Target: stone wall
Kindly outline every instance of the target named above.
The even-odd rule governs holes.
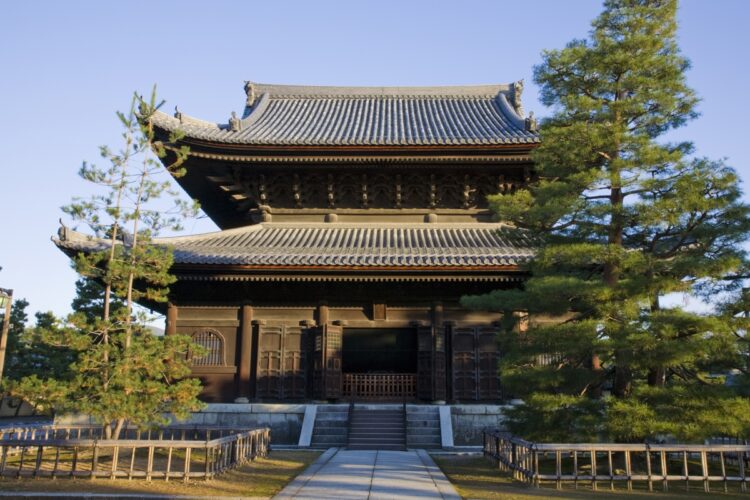
[[[467,404],[465,405],[451,405],[451,418],[453,429],[454,446],[481,446],[483,437],[482,432],[485,428],[502,429],[504,420],[503,412],[506,407],[502,405],[497,405]]]
[[[229,404],[217,403],[208,405],[204,410],[194,413],[185,421],[173,421],[176,425],[217,426],[225,426],[245,428],[267,427],[271,428],[271,437],[272,443],[297,445],[300,434],[305,411],[306,404]],[[90,418],[84,415],[63,415],[55,417],[54,423],[58,425],[89,425],[94,423]]]
[[[217,404],[208,404],[204,410],[192,414],[191,418],[178,424],[216,426],[263,427],[270,427],[272,443],[297,445],[306,408],[306,404]]]

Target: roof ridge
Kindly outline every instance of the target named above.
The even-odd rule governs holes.
[[[316,96],[339,97],[357,96],[368,97],[405,96],[425,97],[432,96],[438,97],[455,96],[493,96],[498,94],[512,91],[512,84],[445,85],[437,86],[335,86],[267,84],[250,82],[256,95],[267,93],[275,97],[281,96],[296,97],[312,97]]]

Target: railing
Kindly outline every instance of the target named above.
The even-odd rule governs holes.
[[[0,429],[0,477],[29,477],[116,478],[174,479],[207,479],[255,458],[266,456],[270,443],[270,429],[239,430],[226,427],[199,427],[176,426],[147,431],[124,429],[120,440],[102,439],[102,428],[91,426],[50,426]]]
[[[389,374],[373,374],[343,373],[343,393],[345,398],[350,398],[372,400],[405,400],[414,398],[416,394],[416,375],[411,373]]]
[[[534,443],[497,431],[484,431],[484,454],[497,462],[501,470],[510,472],[515,479],[539,486],[544,482],[554,482],[557,488],[561,489],[564,483],[571,483],[576,487],[587,484],[594,490],[598,489],[600,483],[608,483],[611,490],[615,488],[615,483],[625,484],[628,490],[632,490],[635,482],[645,482],[649,491],[653,491],[654,483],[660,483],[664,491],[669,490],[669,483],[682,482],[687,490],[696,483],[700,483],[705,492],[711,492],[711,484],[720,485],[726,492],[730,483],[738,484],[742,492],[747,491],[747,484],[750,479],[747,474],[750,445],[709,445],[588,443],[584,444],[550,444]]]

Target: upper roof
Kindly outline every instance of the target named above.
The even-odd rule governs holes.
[[[534,242],[528,232],[499,223],[473,223],[469,224],[447,223],[392,224],[380,223],[354,224],[353,223],[266,223],[199,235],[155,239],[153,243],[173,246],[175,264],[212,265],[236,265],[261,268],[331,269],[330,270],[358,268],[381,269],[407,268],[411,270],[442,268],[459,269],[513,267],[524,263],[532,257]],[[55,242],[61,249],[72,251],[94,251],[105,247],[106,243],[63,227]]]
[[[155,127],[169,131],[181,129],[188,137],[217,143],[281,146],[392,146],[487,145],[527,144],[540,142],[533,117],[524,118],[521,103],[522,82],[505,85],[416,87],[340,87],[271,85],[246,82],[247,101],[242,117],[230,118],[227,123],[216,123],[195,119],[177,111],[174,117],[158,111],[151,117]]]

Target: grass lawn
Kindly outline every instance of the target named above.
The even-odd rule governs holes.
[[[62,478],[54,479],[36,479],[26,478],[20,479],[4,478],[0,479],[0,491],[113,493],[181,495],[233,496],[269,498],[280,490],[319,456],[321,452],[301,451],[272,451],[267,458],[260,458],[243,466],[220,475],[211,481],[195,480],[185,483],[180,480],[153,480],[149,482],[144,480],[72,479]]]
[[[584,498],[623,499],[661,499],[668,500],[692,498],[747,498],[747,494],[740,494],[738,485],[730,485],[730,493],[724,495],[721,484],[711,485],[711,494],[702,493],[702,484],[698,483],[691,485],[691,492],[686,492],[683,484],[670,482],[670,493],[661,492],[660,485],[656,486],[659,490],[652,493],[645,491],[610,491],[608,483],[600,482],[598,492],[592,492],[590,486],[573,489],[556,490],[553,485],[538,489],[513,480],[507,475],[501,472],[487,459],[481,456],[436,455],[432,457],[462,497],[468,499],[536,500],[543,498]]]

